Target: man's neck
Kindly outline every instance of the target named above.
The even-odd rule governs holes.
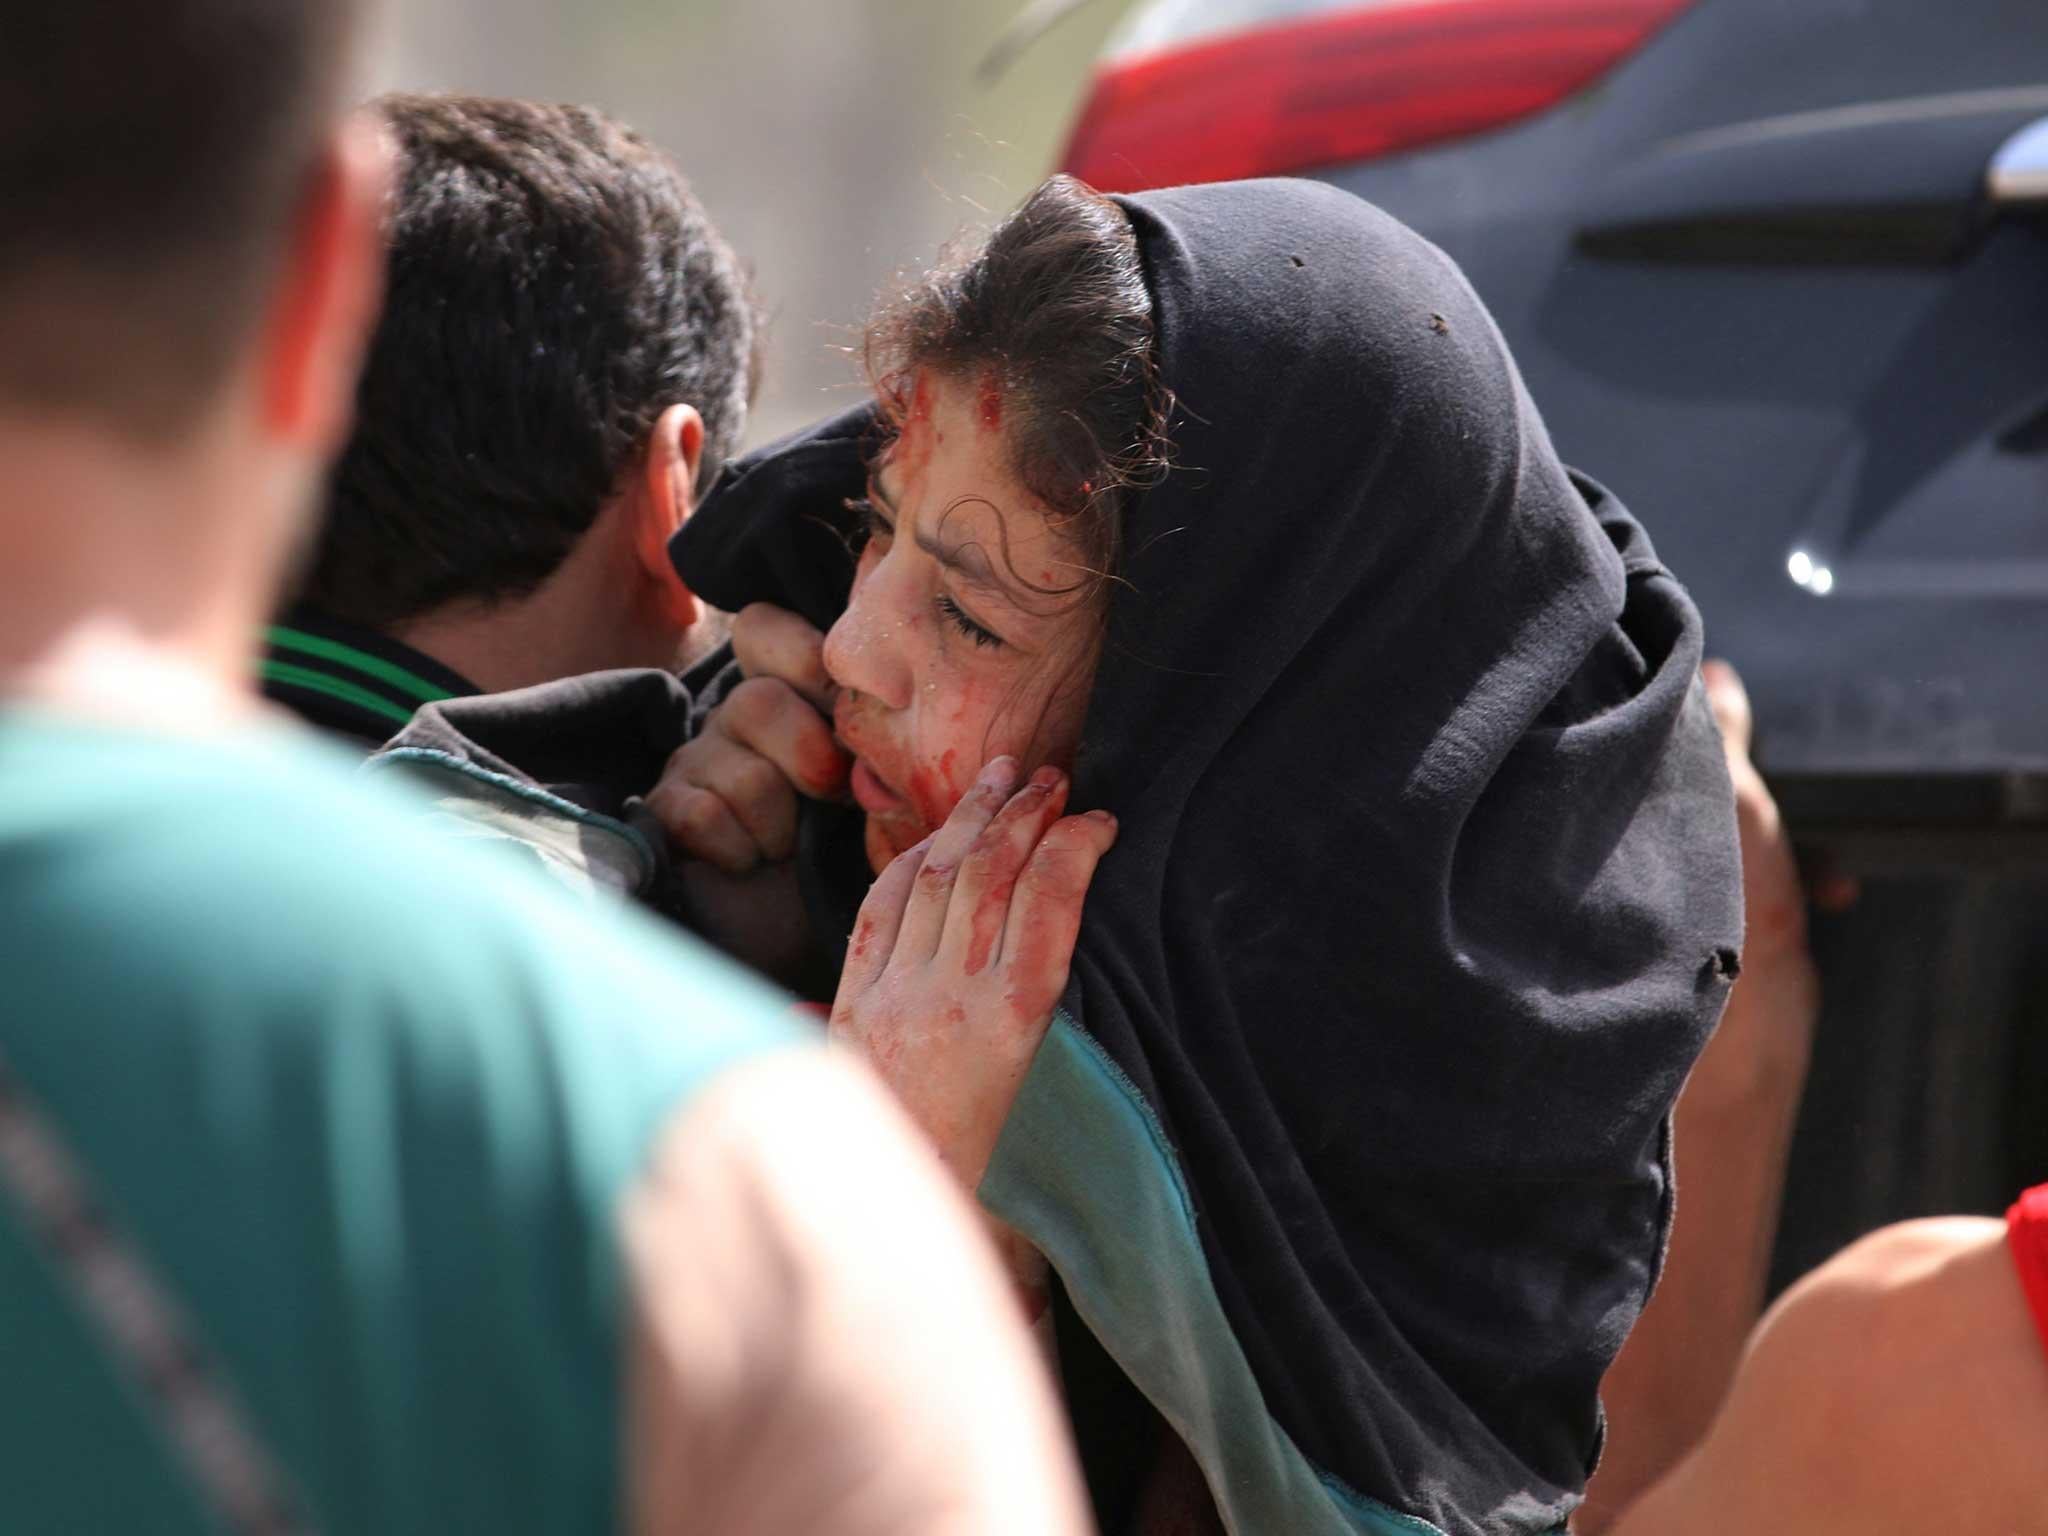
[[[265,715],[244,674],[198,648],[168,644],[142,635],[115,616],[88,619],[63,634],[28,663],[10,669],[0,687],[0,697],[65,714],[143,730],[204,734],[251,724]]]
[[[245,716],[250,708],[252,659],[271,557],[261,544],[271,530],[246,530],[239,544],[206,489],[203,447],[188,454],[152,450],[77,422],[56,418],[0,422],[0,459],[10,466],[0,516],[0,568],[6,572],[7,597],[0,605],[0,696],[149,725],[176,724],[186,729]]]
[[[455,603],[391,628],[392,636],[473,682],[483,692],[500,692],[567,677],[670,659],[653,657],[645,623],[635,622],[646,597],[634,589],[631,564],[621,557],[609,523],[602,523],[583,538],[558,570],[536,590],[521,598],[490,604]]]
[[[444,610],[393,628],[392,637],[470,681],[482,692],[495,693],[622,665],[615,652],[570,628],[549,625],[546,614],[532,611],[527,603],[511,603],[489,609]]]

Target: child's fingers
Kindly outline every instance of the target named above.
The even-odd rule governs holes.
[[[721,795],[672,774],[644,798],[648,810],[663,827],[672,841],[688,856],[710,864],[728,874],[746,874],[761,861],[761,849],[755,837],[743,824]]]
[[[675,756],[663,785],[674,790],[690,785],[709,792],[721,800],[757,848],[759,857],[773,863],[788,859],[793,854],[798,810],[798,792],[779,765],[719,730],[704,733]]]
[[[830,714],[838,690],[827,672],[822,659],[823,634],[800,615],[769,603],[756,603],[742,609],[732,620],[731,636],[735,657],[747,678],[777,678],[790,685],[821,713]]]
[[[1008,756],[991,760],[934,837],[906,905],[896,951],[907,963],[929,959],[938,948],[959,867],[980,835],[1008,798],[1018,773],[1018,761]]]
[[[880,975],[894,953],[905,908],[932,840],[928,838],[894,858],[870,887],[861,907],[849,944],[838,991],[838,1002],[868,989]],[[841,1010],[835,1001],[834,1015],[837,1019]]]
[[[1066,984],[1085,899],[1100,860],[1116,840],[1117,820],[1104,810],[1058,820],[1044,833],[1016,885],[1003,938],[1002,963],[1010,992],[1022,1012],[1033,1015],[1052,1010]]]
[[[811,799],[826,799],[844,792],[851,759],[834,738],[830,724],[796,688],[778,678],[750,678],[735,689],[710,717],[714,731],[772,763],[789,783]]]
[[[1015,884],[1047,828],[1064,811],[1069,785],[1066,775],[1053,767],[1041,768],[990,821],[961,864],[939,946],[939,956],[966,976],[976,976],[998,961]]]

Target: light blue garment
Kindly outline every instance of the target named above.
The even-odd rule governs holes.
[[[1224,1314],[1200,1246],[1191,1199],[1163,1130],[1126,1076],[1090,1037],[1061,1011],[1031,1067],[978,1193],[982,1203],[1046,1254],[1083,1321],[1193,1452],[1228,1529],[1243,1536],[1442,1536],[1437,1527],[1359,1494],[1314,1468],[1270,1415],[1246,1357]]]

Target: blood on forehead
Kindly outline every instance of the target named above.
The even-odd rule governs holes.
[[[928,465],[934,449],[943,439],[933,419],[933,386],[928,370],[919,370],[909,382],[907,395],[901,377],[892,380],[881,392],[881,402],[895,429],[894,439],[888,444],[883,460],[903,476],[919,475]]]
[[[877,380],[875,387],[882,413],[891,426],[899,430],[916,420],[929,420],[933,403],[933,392],[930,370],[921,368],[914,371],[899,371]]]
[[[919,369],[906,380],[899,374],[881,389],[882,405],[896,432],[886,458],[900,473],[911,474],[927,468],[934,449],[946,441],[934,416],[935,394],[931,369]],[[975,420],[982,432],[1001,433],[1006,413],[1006,393],[998,370],[990,368],[981,373],[974,395]]]

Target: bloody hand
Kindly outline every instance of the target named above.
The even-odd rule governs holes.
[[[786,861],[794,851],[799,796],[822,800],[844,791],[849,759],[833,738],[828,716],[835,691],[822,666],[822,634],[796,614],[758,603],[737,614],[731,631],[735,654],[746,679],[712,713],[702,731],[673,754],[646,803],[680,851],[731,875],[744,875],[760,864]]]
[[[1065,987],[1086,894],[1099,860],[1115,840],[1116,820],[1105,812],[1063,817],[1069,781],[1058,769],[1043,768],[1013,794],[1019,764],[1007,756],[990,763],[938,832],[894,860],[874,884],[861,910],[830,1019],[832,1036],[860,1050],[935,1144],[942,1158],[970,1192],[979,1184],[1015,1096]]]

